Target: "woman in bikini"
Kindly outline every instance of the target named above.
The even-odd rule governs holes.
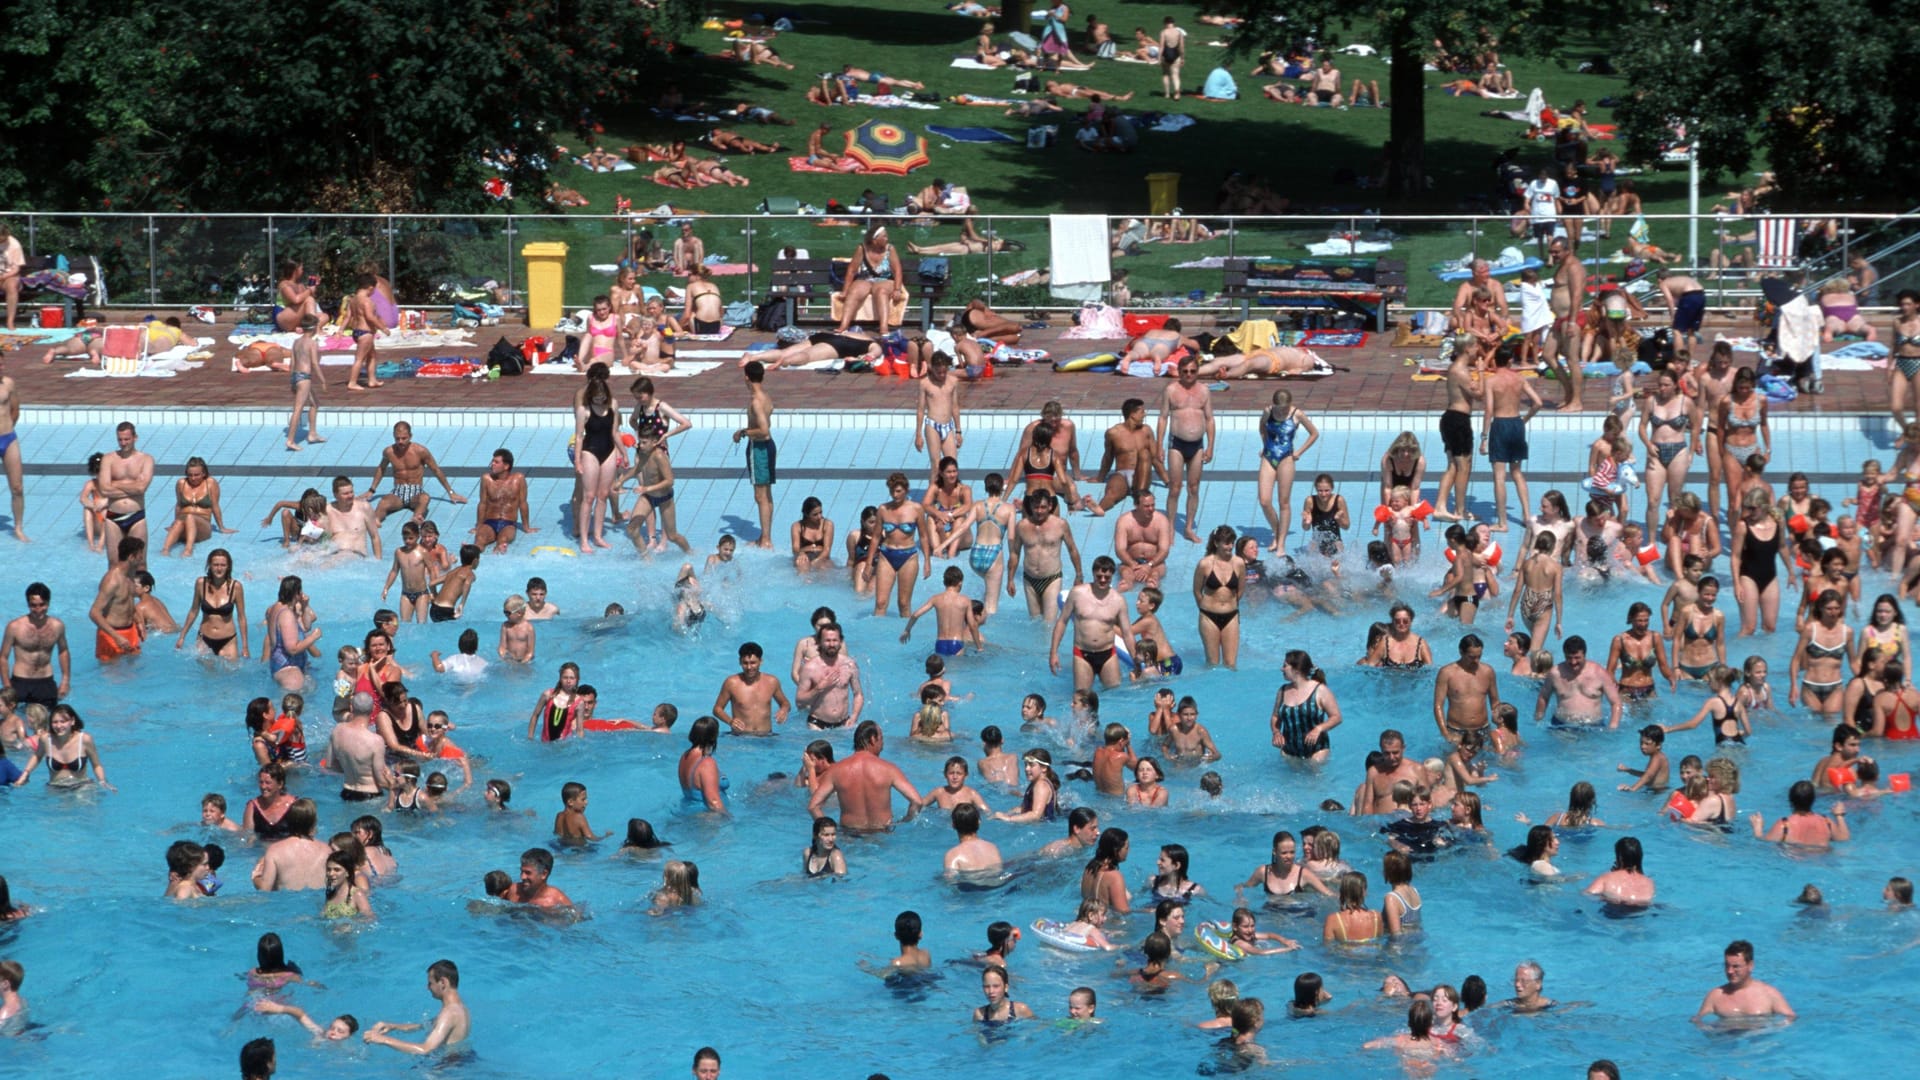
[[[1872,725],[1867,734],[1873,737],[1904,741],[1920,739],[1920,724],[1915,719],[1920,716],[1920,692],[1907,679],[1907,670],[1899,661],[1890,661],[1885,666],[1886,686],[1874,699]]]
[[[1890,658],[1897,658],[1908,671],[1913,671],[1911,639],[1897,598],[1891,594],[1880,594],[1874,601],[1869,624],[1863,628],[1857,647],[1862,654],[1868,649],[1877,649]],[[1853,665],[1856,671],[1863,667],[1860,657],[1856,656]]]
[[[176,481],[176,516],[165,537],[161,554],[167,554],[176,543],[184,544],[183,556],[192,557],[194,543],[207,540],[217,532],[230,533],[236,531],[225,527],[220,501],[220,483],[210,476],[208,465],[202,457],[194,456],[188,460],[183,478]]]
[[[1109,827],[1101,833],[1095,853],[1084,869],[1081,879],[1082,899],[1099,899],[1106,902],[1111,913],[1125,915],[1132,911],[1121,867],[1130,852],[1129,836],[1124,829]]]
[[[1781,525],[1765,492],[1751,488],[1742,499],[1740,517],[1734,524],[1730,552],[1730,568],[1735,584],[1741,624],[1739,636],[1751,636],[1757,630],[1770,634],[1775,630],[1780,603],[1779,573],[1782,568],[1789,585],[1793,584],[1795,571]]]
[[[284,263],[276,289],[276,299],[273,309],[273,321],[280,332],[295,332],[304,316],[311,315],[325,322],[326,318],[317,301],[318,277],[307,277],[303,263],[296,261]]]
[[[1699,497],[1691,492],[1684,492],[1676,499],[1661,533],[1661,540],[1666,549],[1667,561],[1676,578],[1684,575],[1684,558],[1689,555],[1699,557],[1704,563],[1703,572],[1711,569],[1712,563],[1723,551],[1718,525],[1712,517],[1704,511]]]
[[[1236,668],[1240,635],[1240,596],[1246,569],[1244,562],[1235,554],[1236,532],[1231,526],[1223,525],[1213,530],[1208,541],[1206,554],[1199,559],[1194,571],[1192,588],[1199,614],[1198,627],[1208,664]]]
[[[850,260],[842,301],[842,315],[838,331],[843,332],[849,330],[869,299],[873,300],[878,336],[883,337],[889,332],[889,321],[897,292],[901,262],[895,249],[888,240],[886,226],[879,224],[871,226]]]
[[[23,767],[14,786],[23,786],[43,760],[48,766],[48,785],[56,787],[76,787],[86,783],[86,773],[90,765],[96,781],[109,790],[117,790],[107,780],[96,745],[91,735],[84,732],[84,723],[71,706],[61,703],[52,708],[49,719],[49,729]]]
[[[1557,542],[1551,534],[1543,533],[1536,539],[1532,551],[1515,565],[1516,586],[1510,599],[1506,629],[1510,634],[1515,628],[1516,618],[1522,620],[1533,641],[1544,642],[1549,640],[1548,631],[1550,626],[1554,637],[1560,636],[1561,616],[1565,606],[1562,590],[1564,571],[1556,556]]]
[[[1820,717],[1835,717],[1840,715],[1847,672],[1846,663],[1852,653],[1853,629],[1841,621],[1844,610],[1844,598],[1830,590],[1815,598],[1815,616],[1802,631],[1791,660],[1789,674],[1789,704],[1799,705],[1804,694],[1808,706]]]
[[[1373,941],[1382,936],[1385,923],[1380,914],[1367,906],[1367,878],[1359,871],[1350,871],[1341,877],[1338,884],[1339,910],[1328,915],[1323,925],[1323,941],[1329,943],[1361,943]]]
[[[1896,425],[1905,425],[1909,398],[1920,403],[1920,291],[1905,289],[1898,293],[1898,312],[1893,323],[1893,342],[1888,372],[1890,388],[1891,413]]]
[[[1156,865],[1156,873],[1149,881],[1144,890],[1155,901],[1172,901],[1180,905],[1206,895],[1206,890],[1188,877],[1191,856],[1183,845],[1169,844],[1162,847]]]
[[[790,527],[790,545],[795,569],[804,573],[819,569],[831,569],[834,564],[830,549],[833,537],[837,535],[834,522],[824,517],[823,503],[816,497],[810,496],[803,501],[801,518]]]
[[[1863,336],[1867,342],[1877,341],[1877,331],[1860,313],[1859,298],[1846,278],[1836,278],[1821,286],[1817,294],[1817,301],[1823,315],[1822,343],[1830,343],[1840,334]]]
[[[204,575],[196,579],[193,597],[176,644],[177,649],[182,647],[196,620],[200,620],[200,640],[210,655],[223,658],[251,657],[243,585],[232,577],[232,557],[226,549],[215,549],[208,556]]]
[[[1817,793],[1814,785],[1807,780],[1794,782],[1789,791],[1790,814],[1776,821],[1770,829],[1765,827],[1763,815],[1756,813],[1749,816],[1754,837],[1769,842],[1821,848],[1830,847],[1834,842],[1850,840],[1850,832],[1846,820],[1846,802],[1836,802],[1832,817],[1815,813],[1813,808]]]
[[[603,294],[593,298],[592,307],[586,322],[586,346],[575,355],[577,369],[585,373],[593,363],[614,364],[628,362],[620,355],[621,341],[621,320],[615,315],[611,298]]]
[[[376,629],[368,633],[363,642],[362,661],[356,675],[353,691],[366,693],[378,701],[383,687],[389,682],[399,682],[403,677],[403,671],[395,659],[392,638],[384,631]],[[285,582],[281,593],[286,593]]]
[[[875,616],[885,615],[889,594],[897,594],[898,614],[904,619],[910,612],[917,578],[930,577],[932,561],[926,551],[929,530],[923,505],[908,499],[909,482],[904,473],[894,472],[886,479],[890,500],[878,507],[880,537],[868,553],[869,570],[874,582]]]
[[[1432,662],[1430,647],[1424,639],[1410,630],[1415,616],[1412,607],[1403,601],[1392,605],[1386,631],[1372,645],[1360,664],[1385,670],[1415,670],[1429,667]]]
[[[1670,506],[1684,490],[1687,473],[1693,461],[1694,449],[1701,442],[1700,417],[1694,401],[1682,394],[1676,376],[1670,371],[1662,371],[1653,379],[1652,394],[1640,414],[1639,437],[1647,452],[1642,474],[1646,481],[1648,535],[1656,535],[1655,515],[1661,504],[1664,491]]]
[[[1291,518],[1291,490],[1297,462],[1318,439],[1320,433],[1305,413],[1293,407],[1291,392],[1283,389],[1274,392],[1270,406],[1263,414],[1259,422],[1261,445],[1257,490],[1258,502],[1273,534],[1272,551],[1283,552]],[[1297,435],[1303,429],[1306,433],[1305,443],[1296,446]]]
[[[1715,410],[1713,428],[1718,433],[1722,451],[1727,505],[1735,507],[1748,480],[1747,463],[1758,453],[1771,460],[1771,437],[1766,399],[1756,391],[1756,378],[1752,368],[1740,368],[1735,374],[1731,392],[1720,400]]]
[[[1606,668],[1617,673],[1617,685],[1623,700],[1640,701],[1649,699],[1656,693],[1655,670],[1667,679],[1671,688],[1676,687],[1677,675],[1669,661],[1665,641],[1651,631],[1652,610],[1646,603],[1637,601],[1628,610],[1628,629],[1614,636],[1610,645]]]
[[[803,854],[803,874],[809,878],[828,876],[843,876],[848,872],[844,853],[837,845],[838,824],[833,818],[822,816],[814,820],[810,844]]]
[[[574,466],[579,480],[575,502],[575,537],[581,554],[592,554],[595,548],[608,548],[612,546],[604,538],[604,526],[610,502],[614,499],[622,464],[615,433],[618,416],[604,367],[596,365],[589,373],[587,385],[575,403]],[[596,300],[596,311],[604,306]]]
[[[1697,583],[1694,603],[1676,610],[1669,638],[1675,648],[1675,662],[1681,674],[1690,679],[1703,679],[1714,665],[1726,664],[1725,617],[1715,606],[1719,590],[1718,579],[1703,576]]]

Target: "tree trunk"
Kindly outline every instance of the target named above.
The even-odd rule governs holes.
[[[1416,202],[1426,197],[1424,160],[1425,110],[1422,43],[1404,23],[1395,28],[1390,46],[1391,66],[1389,83],[1391,148],[1387,187],[1389,197],[1405,202]]]

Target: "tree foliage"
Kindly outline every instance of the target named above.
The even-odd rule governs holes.
[[[1389,87],[1391,152],[1387,192],[1405,201],[1424,198],[1426,122],[1423,64],[1439,44],[1451,53],[1473,54],[1487,42],[1497,42],[1502,51],[1537,51],[1552,47],[1551,27],[1567,25],[1571,5],[1549,5],[1543,0],[1355,0],[1254,0],[1241,6],[1248,20],[1234,40],[1239,48],[1283,46],[1308,34],[1327,44],[1332,33],[1342,32],[1376,47],[1392,64]]]
[[[543,185],[539,163],[587,107],[600,111],[623,103],[655,77],[665,56],[657,42],[671,41],[687,20],[684,0],[403,0],[321,0],[295,9],[236,0],[186,0],[164,7],[127,0],[0,0],[0,67],[9,73],[9,93],[0,99],[0,205],[37,209],[422,211],[477,209],[489,150],[514,153],[519,192],[536,196]]]
[[[1801,206],[1847,198],[1907,209],[1920,199],[1920,129],[1914,125],[1920,87],[1911,76],[1917,57],[1912,28],[1920,24],[1920,0],[1692,0],[1637,19],[1626,26],[1618,61],[1633,91],[1616,114],[1636,156],[1646,156],[1682,122],[1697,140],[1703,170],[1746,171],[1760,155],[1777,174],[1778,205]]]

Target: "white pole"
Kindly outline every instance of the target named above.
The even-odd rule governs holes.
[[[1699,243],[1700,179],[1698,151],[1699,135],[1697,117],[1689,132],[1689,242],[1688,255],[1690,268],[1700,267],[1698,252]],[[1702,41],[1696,38],[1692,50],[1697,58],[1702,52]]]

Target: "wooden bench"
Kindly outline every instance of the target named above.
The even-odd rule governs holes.
[[[1291,287],[1285,281],[1264,280],[1253,270],[1257,264],[1282,261],[1233,258],[1225,261],[1223,297],[1240,302],[1240,316],[1243,321],[1251,317],[1251,306],[1336,310],[1361,315],[1375,332],[1386,330],[1389,304],[1406,300],[1407,280],[1405,260],[1390,259],[1314,259],[1294,260],[1295,265],[1327,268],[1333,271],[1343,268],[1371,271],[1372,281],[1361,280],[1365,275],[1358,274],[1351,285],[1302,281]]]
[[[784,299],[784,325],[795,326],[798,300],[808,298],[825,298],[836,303],[841,282],[835,271],[835,263],[844,264],[844,260],[810,259],[779,259],[772,263],[769,296]],[[933,327],[933,305],[945,297],[951,280],[924,281],[919,274],[919,260],[903,260],[896,305],[917,299],[922,326]]]

